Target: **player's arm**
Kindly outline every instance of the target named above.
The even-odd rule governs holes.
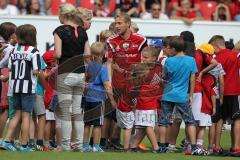
[[[189,106],[191,107],[193,99],[193,95],[195,86],[195,73],[191,73],[190,78],[190,82],[189,97]]]
[[[201,82],[202,76],[206,73],[207,73],[218,65],[218,63],[215,59],[211,59],[210,62],[211,63],[200,72],[198,77],[197,78],[198,81]]]
[[[220,105],[221,107],[223,103],[223,99],[224,87],[224,76],[223,75],[219,75],[219,95],[220,101]]]
[[[40,55],[38,51],[32,54],[32,63],[33,73],[34,75],[38,75],[41,69],[41,66]]]
[[[107,95],[108,96],[113,107],[114,108],[116,108],[116,103],[114,99],[113,94],[112,86],[110,81],[106,81],[102,84],[104,84],[104,87],[106,91]]]
[[[91,62],[91,56],[90,45],[88,41],[85,42],[84,51],[84,62],[87,64]]]
[[[62,54],[62,41],[59,36],[55,33],[54,34],[54,43],[55,51],[54,58],[59,59],[61,58]]]

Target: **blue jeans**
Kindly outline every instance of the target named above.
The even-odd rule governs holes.
[[[15,106],[16,110],[22,110],[20,111],[25,112],[32,113],[32,112],[34,105],[35,95],[33,94],[23,94],[17,93],[13,95],[13,97],[15,100]]]
[[[189,103],[179,103],[164,101],[162,101],[161,108],[161,112],[159,118],[159,125],[164,126],[169,126],[171,123],[172,116],[174,107],[177,107],[177,109],[180,113],[186,125],[187,126],[192,125],[196,125],[196,122],[193,116],[193,114],[191,108],[189,107]]]

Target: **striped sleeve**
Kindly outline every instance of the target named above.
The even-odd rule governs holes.
[[[36,52],[33,52],[34,50],[32,52],[32,64],[33,70],[40,70],[41,68],[41,64],[39,51],[37,50],[34,51]]]

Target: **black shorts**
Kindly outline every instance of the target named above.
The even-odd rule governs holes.
[[[104,106],[102,102],[86,102],[85,100],[84,115],[84,122],[86,126],[92,126],[90,125],[97,126],[101,126],[103,125],[104,117]]]
[[[113,121],[117,122],[116,115],[116,109],[113,108],[110,102],[110,99],[107,99],[105,102],[105,110],[104,114],[105,118],[107,118],[111,120],[115,120]]]
[[[227,120],[229,119],[231,120],[240,119],[240,109],[238,96],[224,96],[223,101],[223,107],[222,105],[223,111],[223,120]]]
[[[216,99],[216,112],[212,117],[211,115],[212,123],[216,123],[221,119],[223,119],[223,106],[220,106],[220,100],[218,99]]]

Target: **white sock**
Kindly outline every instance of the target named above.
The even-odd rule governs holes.
[[[200,139],[199,139],[197,139],[197,145],[201,145],[202,147],[204,140]]]

